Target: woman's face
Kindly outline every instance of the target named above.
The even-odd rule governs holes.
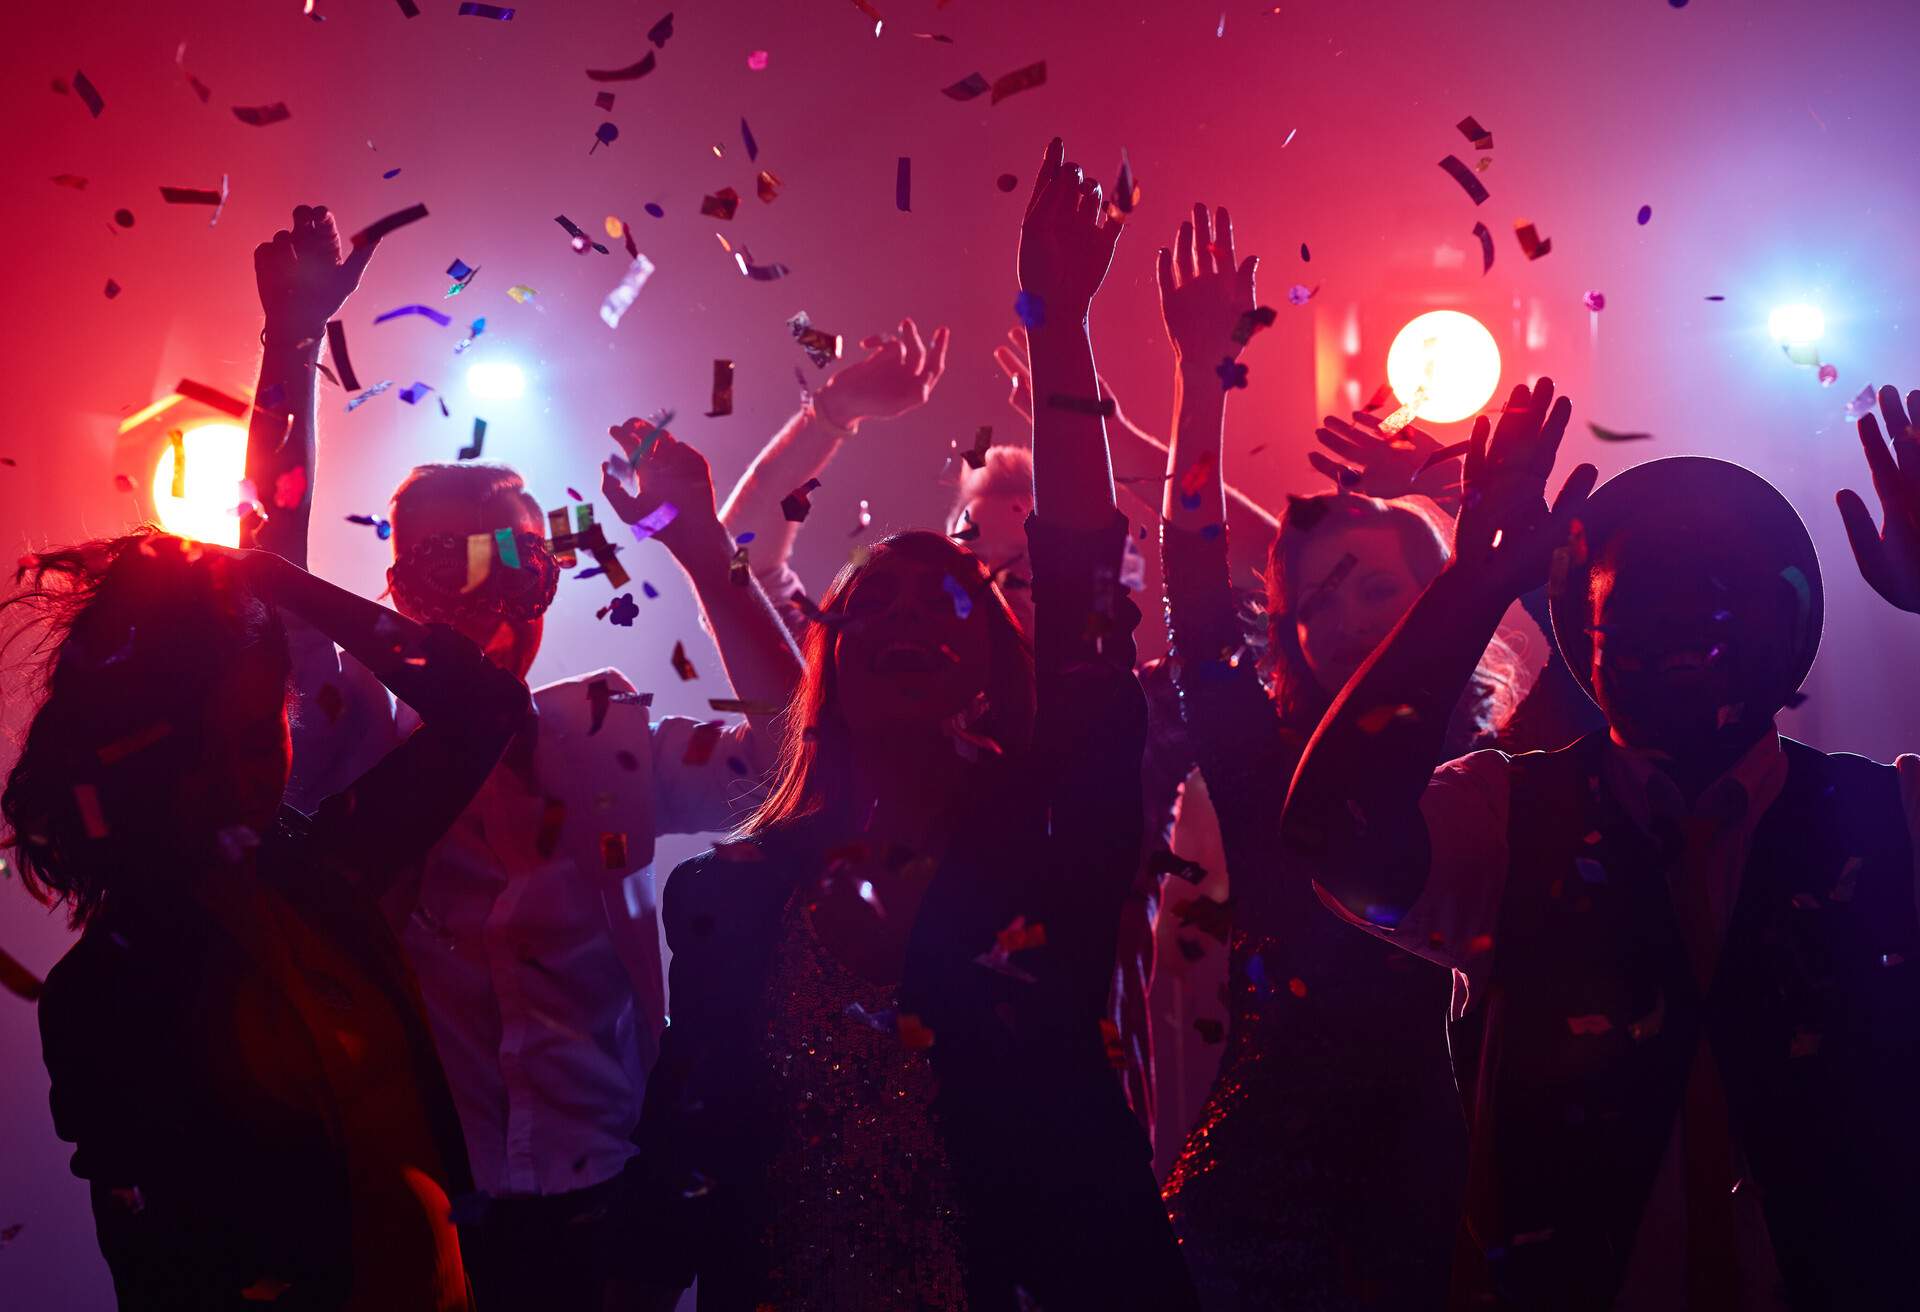
[[[968,710],[988,684],[991,645],[986,606],[995,603],[987,588],[892,550],[878,553],[853,586],[845,607],[846,621],[837,628],[834,653],[838,710],[854,735],[927,730]]]
[[[1340,529],[1330,525],[1306,537],[1292,566],[1291,583],[1299,600],[1294,608],[1296,638],[1315,681],[1329,694],[1339,691],[1397,624],[1422,589],[1407,560],[1401,533],[1391,526],[1378,524]]]

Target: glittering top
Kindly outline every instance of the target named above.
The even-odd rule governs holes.
[[[903,1047],[890,1024],[883,1030],[872,1022],[892,1018],[894,988],[870,983],[843,967],[815,937],[800,897],[789,903],[769,979],[765,1048],[776,1098],[788,1117],[782,1142],[769,1167],[769,1195],[782,1201],[768,1227],[769,1283],[766,1299],[785,1312],[807,1309],[878,1308],[965,1309],[958,1215],[949,1163],[931,1111],[935,1078],[924,1053]]]

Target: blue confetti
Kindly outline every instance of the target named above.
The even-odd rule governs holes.
[[[1036,294],[1023,290],[1017,295],[1014,305],[1014,312],[1024,327],[1031,329],[1037,328],[1043,325],[1045,320],[1045,307],[1044,300]]]

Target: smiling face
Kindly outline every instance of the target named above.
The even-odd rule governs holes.
[[[845,607],[846,621],[838,628],[833,652],[837,708],[854,736],[930,731],[972,707],[988,684],[991,667],[991,639],[987,609],[994,603],[990,592],[978,580],[970,582],[938,566],[896,550],[878,552],[851,588]]]
[[[1346,527],[1327,524],[1302,540],[1288,568],[1298,602],[1293,614],[1296,639],[1312,676],[1329,695],[1339,690],[1398,623],[1423,588],[1408,560],[1403,532],[1387,523],[1377,521]]]
[[[404,514],[394,510],[392,541],[396,560],[404,559],[417,542],[445,536],[463,541],[471,534],[491,533],[503,526],[542,537],[546,526],[518,491],[502,490],[477,503],[452,496],[420,496],[410,501]],[[448,623],[480,647],[492,661],[525,679],[538,652],[544,632],[544,615],[508,621],[488,611],[450,605],[444,610],[431,610],[407,603],[396,590],[395,605],[410,618],[423,623]],[[434,590],[423,583],[408,595],[431,596]]]

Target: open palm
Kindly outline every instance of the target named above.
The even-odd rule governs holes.
[[[1236,267],[1233,231],[1230,216],[1224,207],[1210,215],[1205,204],[1195,204],[1192,220],[1182,223],[1174,246],[1158,252],[1158,280],[1165,323],[1177,357],[1184,363],[1211,366],[1218,361],[1236,359],[1245,343],[1235,338],[1241,316],[1255,309],[1254,280],[1259,257],[1250,256]]]
[[[1893,606],[1911,613],[1920,613],[1920,428],[1920,391],[1908,392],[1904,407],[1896,387],[1881,387],[1878,402],[1888,430],[1886,439],[1872,413],[1858,420],[1858,430],[1882,513],[1882,522],[1878,529],[1861,497],[1850,489],[1839,492],[1836,498],[1860,572],[1867,583]]]

